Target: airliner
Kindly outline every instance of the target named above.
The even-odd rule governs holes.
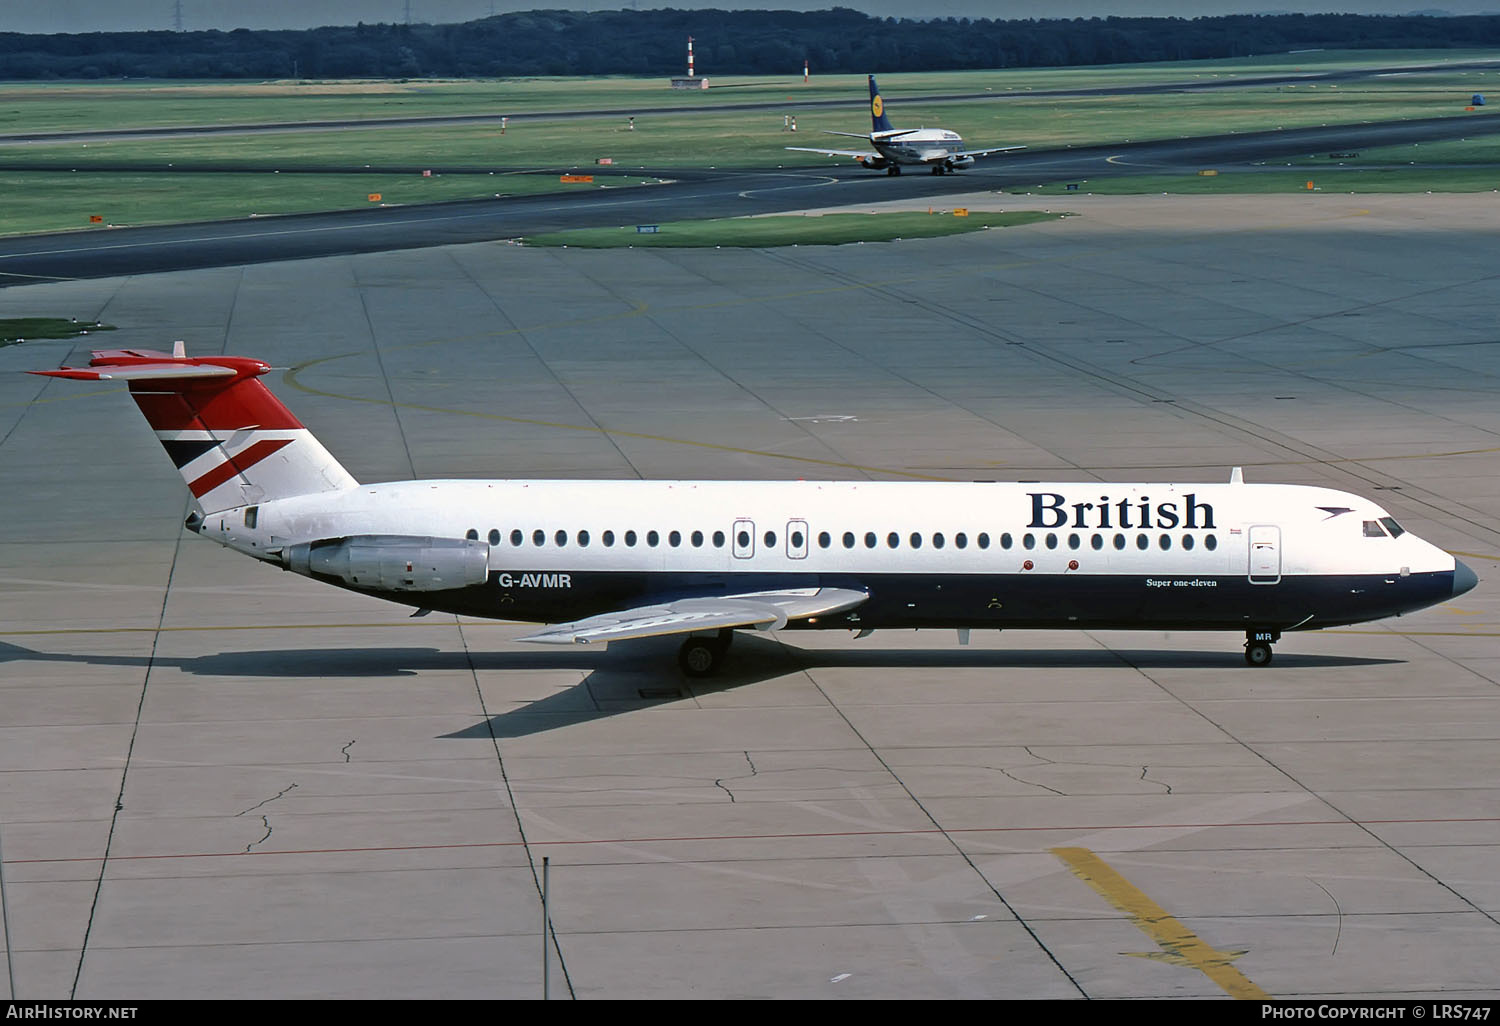
[[[828,134],[867,139],[874,151],[855,151],[808,147],[785,147],[789,150],[855,158],[864,167],[874,170],[885,169],[888,175],[900,175],[902,165],[929,166],[932,174],[941,175],[972,166],[975,160],[992,154],[1022,150],[1024,146],[1016,145],[967,150],[959,133],[940,129],[895,129],[889,120],[874,75],[869,75],[869,87],[872,127],[868,137],[855,133],[827,131]]]
[[[260,379],[272,366],[244,357],[188,357],[179,341],[170,353],[134,349],[96,351],[88,366],[31,372],[64,379],[123,381],[194,497],[186,528],[233,550],[316,580],[418,609],[539,624],[521,641],[569,645],[683,634],[678,660],[684,673],[699,678],[720,669],[736,630],[845,629],[862,636],[886,628],[955,628],[962,644],[973,629],[1123,629],[1244,631],[1246,663],[1265,667],[1281,634],[1380,619],[1441,603],[1476,587],[1474,571],[1404,528],[1384,509],[1359,495],[1316,486],[1246,483],[1237,468],[1221,483],[427,480],[364,484],[355,480]]]

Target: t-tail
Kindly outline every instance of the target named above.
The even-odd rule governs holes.
[[[879,133],[895,131],[886,114],[883,101],[873,73],[869,78],[870,105],[872,120],[872,136]]]
[[[187,484],[201,513],[211,513],[268,500],[354,488],[358,484],[312,434],[258,379],[273,368],[260,360],[238,357],[187,357],[180,341],[171,354],[147,350],[95,351],[88,368],[63,368],[29,373],[71,379],[125,381],[133,398]]]

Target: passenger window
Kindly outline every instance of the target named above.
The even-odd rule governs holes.
[[[1400,526],[1394,518],[1388,517],[1383,517],[1379,519],[1379,523],[1385,527],[1392,538],[1397,538],[1406,533],[1404,528]],[[251,523],[247,522],[247,526],[255,526]]]
[[[624,537],[624,542],[627,547],[634,547],[637,542],[637,533],[633,530],[626,530]]]
[[[987,533],[980,533],[976,539],[978,547],[982,549],[987,549],[990,543],[990,539]]]
[[[920,533],[914,532],[909,536],[909,543],[911,548],[916,549],[920,548],[922,544],[922,538]]]
[[[843,546],[847,549],[852,549],[856,543],[855,535],[851,532],[845,532],[842,537]]]
[[[1068,542],[1069,549],[1076,550],[1080,548],[1081,543],[1081,539],[1079,535],[1075,533],[1069,535]]]
[[[1100,534],[1096,533],[1091,536],[1091,547],[1095,550],[1102,550],[1104,543],[1103,537]]]
[[[563,530],[556,530],[554,537],[555,542],[558,547],[565,547],[567,543],[567,532]]]
[[[954,543],[957,548],[962,549],[966,548],[967,544],[967,537],[965,533],[960,532],[955,535]]]
[[[776,541],[776,534],[770,530],[764,533],[764,543],[767,548],[774,548]]]
[[[510,541],[513,546],[519,546],[523,544],[524,538],[523,532],[519,529],[513,529],[510,535]]]
[[[1126,540],[1124,534],[1116,533],[1113,538],[1113,543],[1116,550],[1123,550],[1126,546]]]
[[[488,534],[488,543],[493,546],[499,544],[501,536],[498,529],[491,529]]]
[[[478,540],[479,535],[478,534],[477,529],[469,529],[465,536],[467,540]]]
[[[577,544],[581,547],[587,547],[590,542],[590,533],[586,530],[580,530],[577,534]]]
[[[1190,533],[1183,536],[1181,541],[1181,545],[1185,550],[1189,550],[1193,549],[1195,543],[1194,538]]]
[[[533,532],[532,540],[534,545],[539,547],[544,545],[546,537],[544,530],[538,529]]]
[[[1159,536],[1159,545],[1162,550],[1168,550],[1171,546],[1171,536],[1165,533]]]
[[[818,542],[820,548],[825,549],[830,547],[832,540],[830,535],[827,531],[819,533]]]
[[[721,531],[715,531],[712,538],[714,547],[721,548],[724,546],[726,538],[725,534]]]
[[[889,548],[894,549],[898,547],[900,542],[899,535],[895,532],[888,533],[887,542]]]
[[[1149,539],[1147,535],[1143,533],[1137,535],[1136,545],[1139,550],[1146,550],[1149,546]]]
[[[1058,543],[1058,539],[1057,535],[1053,533],[1048,533],[1045,539],[1045,545],[1049,550],[1056,549]]]
[[[748,549],[751,543],[751,537],[748,531],[744,530],[740,530],[737,534],[736,539],[736,544],[742,549]]]
[[[864,539],[866,548],[873,549],[876,547],[878,542],[877,537],[874,532],[867,532]]]
[[[680,532],[676,530],[669,531],[668,542],[671,547],[679,547],[681,543],[682,537]]]
[[[659,533],[655,530],[651,530],[647,532],[646,538],[646,542],[649,547],[655,547],[659,544],[660,538]]]
[[[932,541],[933,547],[940,549],[944,548],[945,542],[944,535],[940,532],[934,534]]]
[[[1007,550],[1011,548],[1013,543],[1013,538],[1009,532],[1004,532],[1000,538],[1000,547]]]
[[[258,506],[248,506],[244,512],[244,527],[252,530],[256,529],[258,521]]]
[[[693,547],[698,548],[702,546],[704,541],[704,536],[702,532],[698,530],[692,532],[690,537],[691,543]]]
[[[805,543],[803,533],[799,530],[793,531],[790,537],[790,545],[795,549],[802,549]]]
[[[605,547],[611,547],[614,545],[615,537],[613,531],[607,530],[601,534],[601,540]]]
[[[1374,520],[1367,520],[1363,522],[1363,536],[1369,538],[1380,538],[1386,536],[1379,522]]]
[[[1035,548],[1036,541],[1034,535],[1027,533],[1022,540],[1023,547],[1028,550],[1031,550]]]
[[[1210,535],[1205,537],[1204,544],[1205,548],[1209,550],[1215,550],[1217,547],[1217,540],[1216,536]]]

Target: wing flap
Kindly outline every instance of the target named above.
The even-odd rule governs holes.
[[[808,588],[683,599],[607,613],[564,624],[552,625],[517,640],[545,644],[584,644],[749,626],[759,630],[776,630],[790,621],[848,610],[868,599],[868,591],[843,588]]]

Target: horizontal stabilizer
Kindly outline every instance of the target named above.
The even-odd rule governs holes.
[[[684,599],[607,613],[564,624],[553,625],[517,640],[528,642],[555,644],[581,644],[742,627],[775,631],[790,621],[844,611],[865,602],[869,594],[861,589],[815,588]]]
[[[212,365],[187,365],[180,363],[140,363],[126,366],[89,368],[66,368],[27,372],[32,374],[79,380],[142,380],[231,377],[239,373],[235,368]]]

